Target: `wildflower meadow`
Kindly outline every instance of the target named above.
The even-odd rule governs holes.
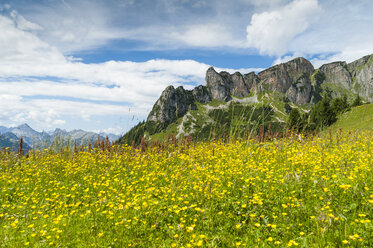
[[[137,150],[128,146],[111,146],[105,148],[55,151],[48,149],[40,151],[31,151],[26,157],[3,150],[0,155],[0,247],[293,247],[373,247],[373,226],[372,222],[373,208],[373,132],[359,133],[337,133],[326,138],[297,136],[260,142],[253,140],[246,140],[227,142],[216,141],[196,143],[173,144]]]

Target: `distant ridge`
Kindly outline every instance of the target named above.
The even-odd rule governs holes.
[[[15,149],[18,145],[19,140],[22,136],[25,146],[29,149],[34,148],[44,148],[49,146],[57,140],[63,140],[67,144],[71,145],[75,143],[78,145],[88,145],[88,143],[93,143],[99,139],[105,139],[106,135],[108,136],[110,141],[116,141],[119,137],[118,135],[112,134],[88,132],[83,130],[76,130],[68,131],[57,128],[53,131],[47,132],[39,132],[32,129],[27,123],[14,127],[8,128],[0,125],[0,147],[10,147]]]

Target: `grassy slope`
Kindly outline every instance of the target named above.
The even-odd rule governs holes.
[[[345,131],[354,130],[373,130],[373,103],[365,105],[364,105],[352,108],[351,110],[343,114],[338,118],[337,122],[327,129],[326,131],[330,130],[335,131],[339,129],[340,128]]]

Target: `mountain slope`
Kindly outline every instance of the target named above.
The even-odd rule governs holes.
[[[10,132],[7,132],[0,135],[0,147],[7,147],[12,151],[17,151],[19,147],[19,138],[14,134]],[[32,149],[31,148],[27,143],[23,143],[23,149],[24,151]]]
[[[5,133],[9,131],[9,128],[2,126],[0,126],[0,134],[1,134]]]
[[[146,121],[136,126],[121,138],[118,142],[131,144],[134,140],[138,144],[143,136],[146,140],[163,139],[169,134],[173,134],[177,137],[183,137],[190,135],[197,139],[203,139],[212,135],[217,136],[234,132],[242,132],[246,129],[257,130],[259,125],[266,127],[270,125],[279,130],[283,128],[291,108],[298,108],[302,114],[309,112],[312,106],[325,97],[333,99],[345,95],[350,103],[358,95],[366,102],[373,101],[373,55],[369,55],[351,63],[337,62],[326,64],[315,70],[311,63],[303,58],[296,58],[288,62],[273,66],[257,74],[253,72],[243,75],[238,72],[231,74],[227,72],[217,72],[211,66],[206,73],[206,86],[198,86],[192,90],[186,90],[181,86],[175,89],[172,85],[166,88],[154,105]]]
[[[372,130],[373,132],[373,103],[369,104],[368,104],[360,106],[354,107],[349,111],[339,116],[337,122],[336,122],[329,127],[325,132],[328,132],[329,130],[336,131],[342,128],[343,131],[359,130],[363,131],[364,130]]]
[[[0,135],[1,133],[0,147],[18,147],[18,142],[21,136],[24,141],[24,147],[27,147],[27,149],[34,148],[36,149],[41,148],[46,148],[56,143],[60,145],[72,145],[74,144],[87,146],[89,143],[93,143],[98,140],[104,140],[107,134],[103,133],[99,133],[89,132],[82,130],[75,130],[69,131],[63,130],[58,128],[53,131],[49,132],[38,132],[33,129],[27,124],[23,124],[16,127],[9,128],[0,126]],[[114,141],[119,137],[115,135],[109,135],[109,140]]]

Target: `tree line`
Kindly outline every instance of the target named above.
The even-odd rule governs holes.
[[[361,97],[358,94],[350,105],[348,102],[347,97],[346,95],[338,98],[332,99],[328,96],[324,96],[318,103],[314,105],[308,113],[301,114],[297,108],[292,108],[290,111],[287,126],[289,129],[298,132],[307,132],[311,130],[317,130],[319,131],[331,125],[337,121],[337,116],[345,112],[349,111],[351,107],[359,106],[363,104]]]

